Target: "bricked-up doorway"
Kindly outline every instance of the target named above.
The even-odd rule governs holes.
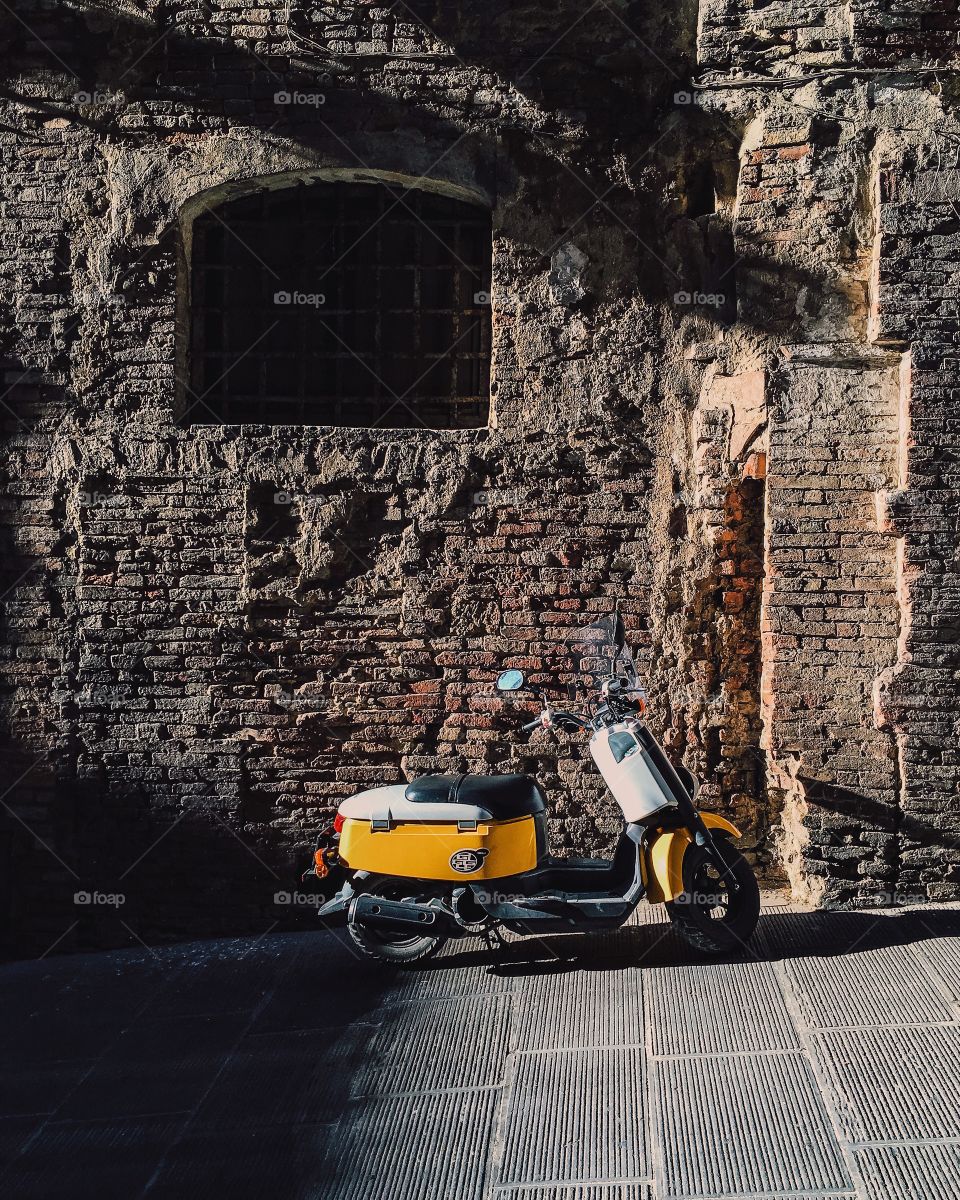
[[[489,210],[448,196],[374,183],[318,182],[256,192],[201,213],[193,223],[190,270],[189,383],[184,389],[182,419],[185,424],[247,423],[449,428],[486,426],[489,412],[491,221]]]

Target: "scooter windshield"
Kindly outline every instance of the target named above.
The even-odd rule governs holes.
[[[595,687],[612,675],[626,675],[632,685],[639,683],[639,676],[631,648],[627,645],[625,630],[619,610],[615,609],[612,613],[603,616],[573,631],[565,640],[572,670],[582,679],[587,680]]]

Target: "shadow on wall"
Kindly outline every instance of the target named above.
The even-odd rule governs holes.
[[[958,844],[956,833],[935,825],[897,807],[883,804],[866,794],[823,781],[798,775],[797,780],[803,787],[803,798],[811,810],[811,820],[816,821],[818,808],[832,818],[846,818],[856,830],[872,829],[895,835],[897,854],[909,849],[911,845],[948,850],[953,852],[954,860],[943,864],[943,873],[935,882],[948,884],[960,877],[960,863],[956,859]],[[918,893],[923,891],[919,882],[916,886]]]
[[[316,901],[298,883],[308,856],[287,845],[275,849],[235,828],[228,805],[214,796],[179,798],[87,780],[82,784],[68,774],[56,779],[48,767],[33,765],[29,790],[9,795],[0,812],[0,868],[3,872],[0,918],[0,956],[32,957],[73,948],[153,947],[189,936],[212,936],[227,931],[258,936],[277,929],[316,929]],[[5,773],[25,760],[5,750],[0,757]]]
[[[84,97],[99,96],[109,88],[154,87],[158,66],[183,70],[185,54],[196,52],[196,68],[211,73],[214,49],[219,70],[242,64],[284,83],[275,65],[291,62],[291,74],[301,73],[304,82],[351,85],[364,72],[378,72],[388,62],[415,63],[423,73],[403,68],[403,89],[416,102],[424,73],[434,101],[452,111],[497,118],[508,128],[514,112],[493,110],[498,100],[444,93],[443,72],[480,71],[482,88],[509,86],[514,94],[557,114],[556,120],[601,118],[590,134],[610,140],[642,124],[661,91],[683,87],[694,59],[697,16],[695,0],[652,7],[641,0],[619,0],[590,9],[589,21],[579,0],[519,6],[512,0],[416,0],[368,13],[360,6],[338,20],[328,8],[293,4],[283,16],[279,10],[252,37],[250,23],[238,16],[236,33],[230,27],[230,17],[206,18],[202,10],[187,12],[175,6],[153,4],[140,13],[108,11],[88,0],[54,14],[35,2],[19,6],[33,38],[9,11],[0,16],[0,31],[15,43],[18,57],[41,70],[66,66]],[[190,82],[180,79],[176,89],[179,98],[190,95]],[[202,95],[216,112],[216,90],[211,88]],[[56,58],[43,45],[44,34],[58,49]],[[585,98],[594,101],[595,111],[581,107]],[[581,95],[584,82],[597,89]]]
[[[137,641],[137,633],[126,628],[122,608],[91,611],[90,620],[79,630],[76,607],[81,588],[95,589],[103,552],[77,553],[80,531],[75,480],[56,490],[50,485],[44,435],[65,416],[66,392],[23,364],[6,359],[3,365],[7,387],[0,428],[20,479],[5,521],[0,524],[0,643],[4,647],[0,717],[0,951],[42,954],[76,945],[115,946],[149,942],[169,931],[208,933],[230,930],[260,933],[271,927],[297,927],[310,913],[291,901],[309,856],[251,817],[241,788],[226,798],[205,769],[169,763],[176,743],[151,741],[119,748],[110,712],[129,730],[130,709],[151,717],[141,695],[157,685],[151,673],[137,674],[136,664],[105,673],[101,664],[122,645]],[[231,749],[235,776],[242,776],[247,746],[238,743]],[[251,662],[240,679],[251,679],[257,666]],[[247,832],[256,828],[257,848]]]
[[[735,319],[761,332],[782,333],[796,324],[798,296],[819,313],[849,306],[849,297],[832,279],[794,270],[754,252],[735,256],[728,212],[713,211],[718,189],[727,209],[733,203],[740,132],[724,117],[673,100],[690,75],[696,6],[677,3],[674,16],[652,18],[645,4],[603,5],[581,24],[582,5],[568,3],[570,35],[558,41],[562,21],[554,8],[543,13],[542,29],[503,0],[463,19],[462,6],[420,1],[414,10],[453,50],[424,52],[426,65],[493,72],[492,92],[504,82],[544,104],[542,108],[514,115],[500,105],[467,103],[460,112],[431,74],[422,95],[408,86],[401,100],[385,93],[376,71],[395,56],[387,52],[348,54],[338,64],[335,51],[314,46],[309,70],[280,51],[260,53],[175,26],[167,26],[91,9],[55,16],[76,23],[78,48],[98,37],[97,50],[78,51],[69,96],[49,101],[7,88],[0,92],[34,114],[37,129],[57,116],[125,141],[158,135],[144,113],[143,127],[131,127],[129,109],[144,103],[167,102],[222,120],[224,100],[211,65],[211,41],[216,40],[217,72],[241,69],[287,93],[299,84],[328,87],[322,107],[273,105],[267,92],[234,118],[310,152],[322,151],[347,165],[442,175],[456,164],[460,141],[482,165],[479,175],[493,197],[512,191],[520,179],[533,181],[515,218],[517,236],[548,258],[567,237],[590,239],[594,227],[623,246],[589,268],[591,285],[579,306],[588,311],[598,295],[628,292],[673,308],[676,322],[693,314],[708,326],[727,326]],[[344,144],[352,139],[377,146],[394,161],[364,164]],[[211,85],[163,82],[173,59],[181,76],[187,64],[209,77]],[[14,52],[31,68],[23,30],[9,29]],[[738,277],[751,277],[746,304],[737,304]],[[427,146],[445,145],[442,170]],[[41,24],[51,16],[39,9],[26,15]],[[551,130],[549,115],[560,114],[566,124]],[[616,164],[638,152],[626,173]],[[49,72],[49,62],[38,57],[34,69]],[[410,144],[392,134],[414,131]],[[517,37],[507,36],[516,21]]]

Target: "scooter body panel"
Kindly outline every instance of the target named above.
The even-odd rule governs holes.
[[[444,820],[385,821],[382,829],[371,819],[349,818],[344,820],[340,837],[339,856],[346,867],[373,873],[411,879],[457,882],[500,879],[530,871],[537,865],[538,851],[537,817],[525,816],[509,820],[479,820],[469,813]]]
[[[496,889],[473,883],[470,889],[476,903],[490,916],[510,930],[522,933],[617,928],[627,920],[644,894],[640,846],[643,836],[642,827],[633,823],[624,831],[612,860],[544,860],[535,871],[498,882]]]
[[[437,822],[488,821],[492,819],[492,813],[483,807],[456,802],[414,803],[406,798],[407,785],[402,783],[367,789],[358,793],[341,802],[338,809],[340,816],[347,819],[393,823],[408,822]]]
[[[655,837],[641,856],[647,900],[651,903],[662,903],[675,900],[684,890],[682,875],[683,858],[687,848],[693,840],[693,835],[685,827],[661,832]],[[704,811],[700,816],[707,828],[723,830],[739,838],[741,834],[737,827],[720,815]]]
[[[639,721],[623,720],[594,731],[589,743],[589,751],[608,788],[620,807],[627,823],[649,820],[653,815],[677,804],[675,790],[679,783],[663,776],[662,763],[652,751],[659,750]]]

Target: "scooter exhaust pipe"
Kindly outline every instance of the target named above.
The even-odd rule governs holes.
[[[359,895],[350,904],[349,921],[361,921],[364,925],[412,933],[419,932],[426,936],[448,936],[458,931],[454,921],[447,914],[433,906],[407,901],[394,901],[371,895]]]

